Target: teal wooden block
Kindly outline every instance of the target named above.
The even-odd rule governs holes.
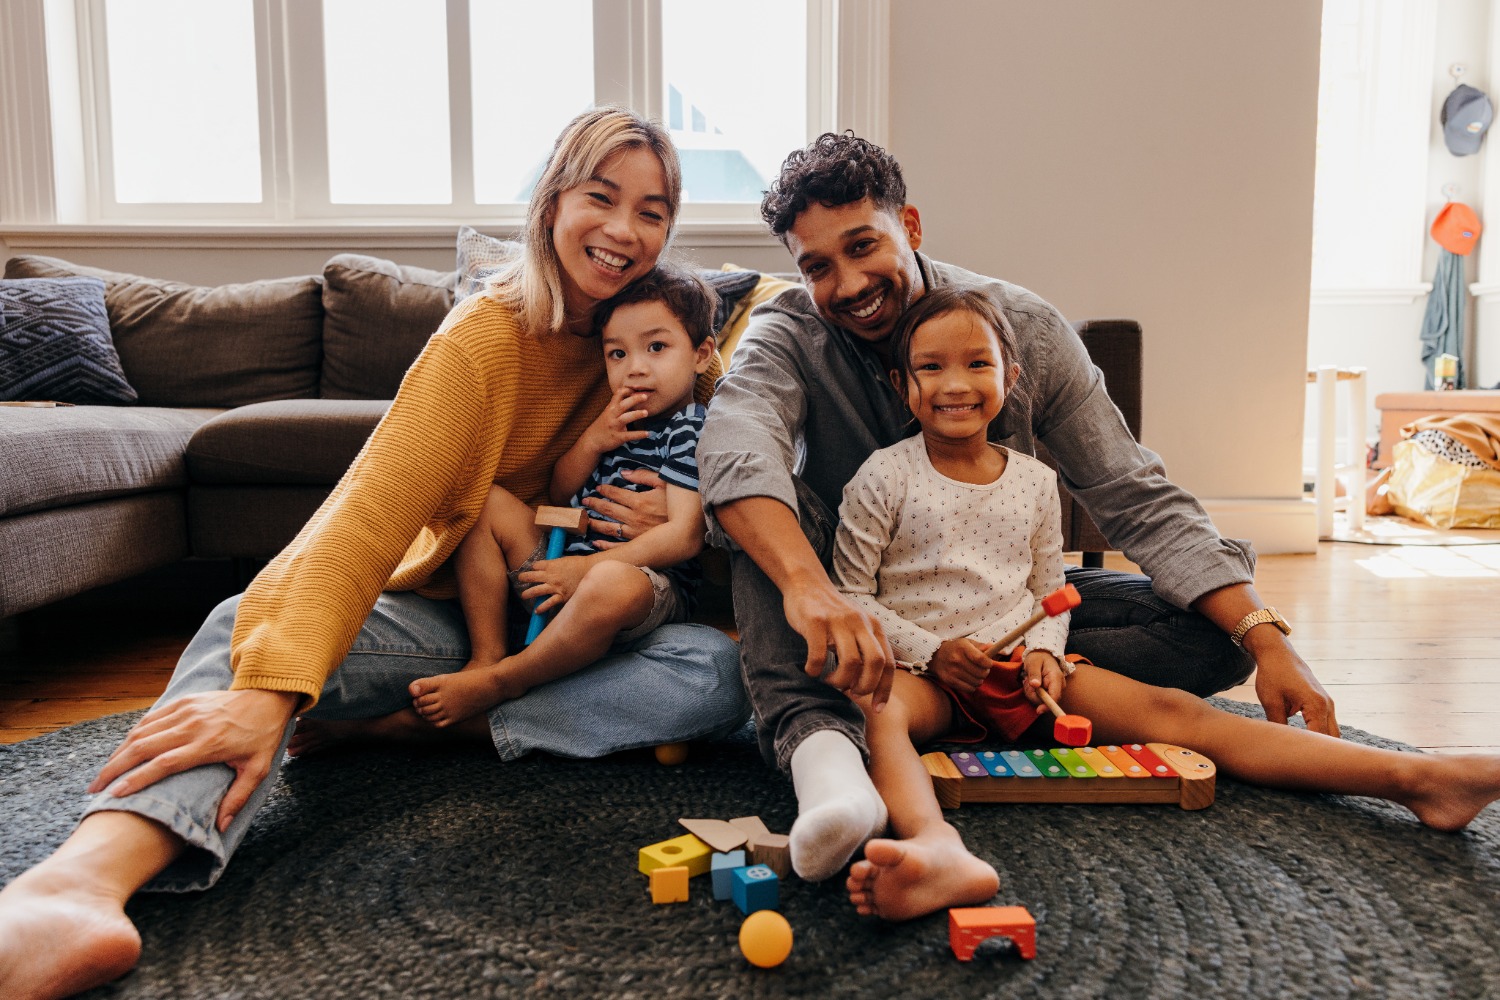
[[[764,864],[733,869],[731,873],[733,901],[743,914],[748,915],[761,909],[776,909],[779,903],[779,880],[774,871]]]
[[[733,869],[747,867],[747,859],[745,850],[735,850],[730,852],[716,853],[711,858],[711,872],[713,896],[716,900],[732,900]]]

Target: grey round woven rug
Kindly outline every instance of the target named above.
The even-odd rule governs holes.
[[[713,899],[707,877],[694,879],[688,904],[654,905],[635,863],[639,847],[680,835],[677,818],[761,815],[773,830],[787,830],[795,812],[789,784],[763,766],[750,740],[695,747],[687,764],[667,769],[642,752],[594,762],[539,757],[504,765],[483,754],[360,752],[292,762],[220,886],[187,896],[139,895],[128,908],[143,932],[145,954],[137,971],[91,998],[592,997],[1341,997],[1500,998],[1500,955],[1493,928],[1500,911],[1500,808],[1492,806],[1463,834],[1426,831],[1402,809],[1375,800],[1269,792],[1221,778],[1214,806],[1192,814],[1170,806],[967,806],[949,814],[966,839],[1003,877],[995,905],[1025,905],[1037,920],[1038,957],[1026,962],[996,941],[962,964],[949,950],[944,913],[897,926],[857,918],[840,883],[783,882],[780,909],[795,930],[793,955],[778,969],[756,970],[737,951],[738,910]],[[75,822],[83,786],[137,715],[99,720],[0,750],[0,880],[8,880],[58,844]],[[1350,740],[1397,746],[1366,734],[1347,732]]]

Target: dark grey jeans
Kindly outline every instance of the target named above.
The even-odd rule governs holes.
[[[1072,613],[1067,651],[1083,655],[1096,664],[1150,685],[1179,688],[1205,697],[1242,682],[1253,671],[1254,660],[1202,615],[1175,607],[1155,594],[1147,576],[1102,569],[1068,568],[1066,575],[1084,600]],[[741,640],[741,667],[754,714],[761,751],[768,762],[788,772],[793,751],[812,732],[832,728],[845,734],[867,756],[862,712],[843,694],[802,670],[808,653],[804,640],[786,622],[781,592],[748,556],[736,549],[731,558],[735,617]],[[800,520],[804,533],[826,566],[830,567],[836,520],[810,488],[797,479]]]

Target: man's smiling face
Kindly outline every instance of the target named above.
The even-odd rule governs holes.
[[[884,347],[902,313],[925,291],[915,252],[921,243],[920,220],[916,209],[907,204],[899,212],[878,208],[872,200],[868,198],[832,207],[813,202],[799,214],[784,239],[816,307],[826,321],[871,344]]]

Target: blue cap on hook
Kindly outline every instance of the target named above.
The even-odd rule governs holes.
[[[1459,84],[1444,101],[1440,115],[1445,142],[1450,152],[1458,157],[1478,153],[1485,133],[1492,123],[1493,111],[1491,101],[1484,92],[1465,84]]]

